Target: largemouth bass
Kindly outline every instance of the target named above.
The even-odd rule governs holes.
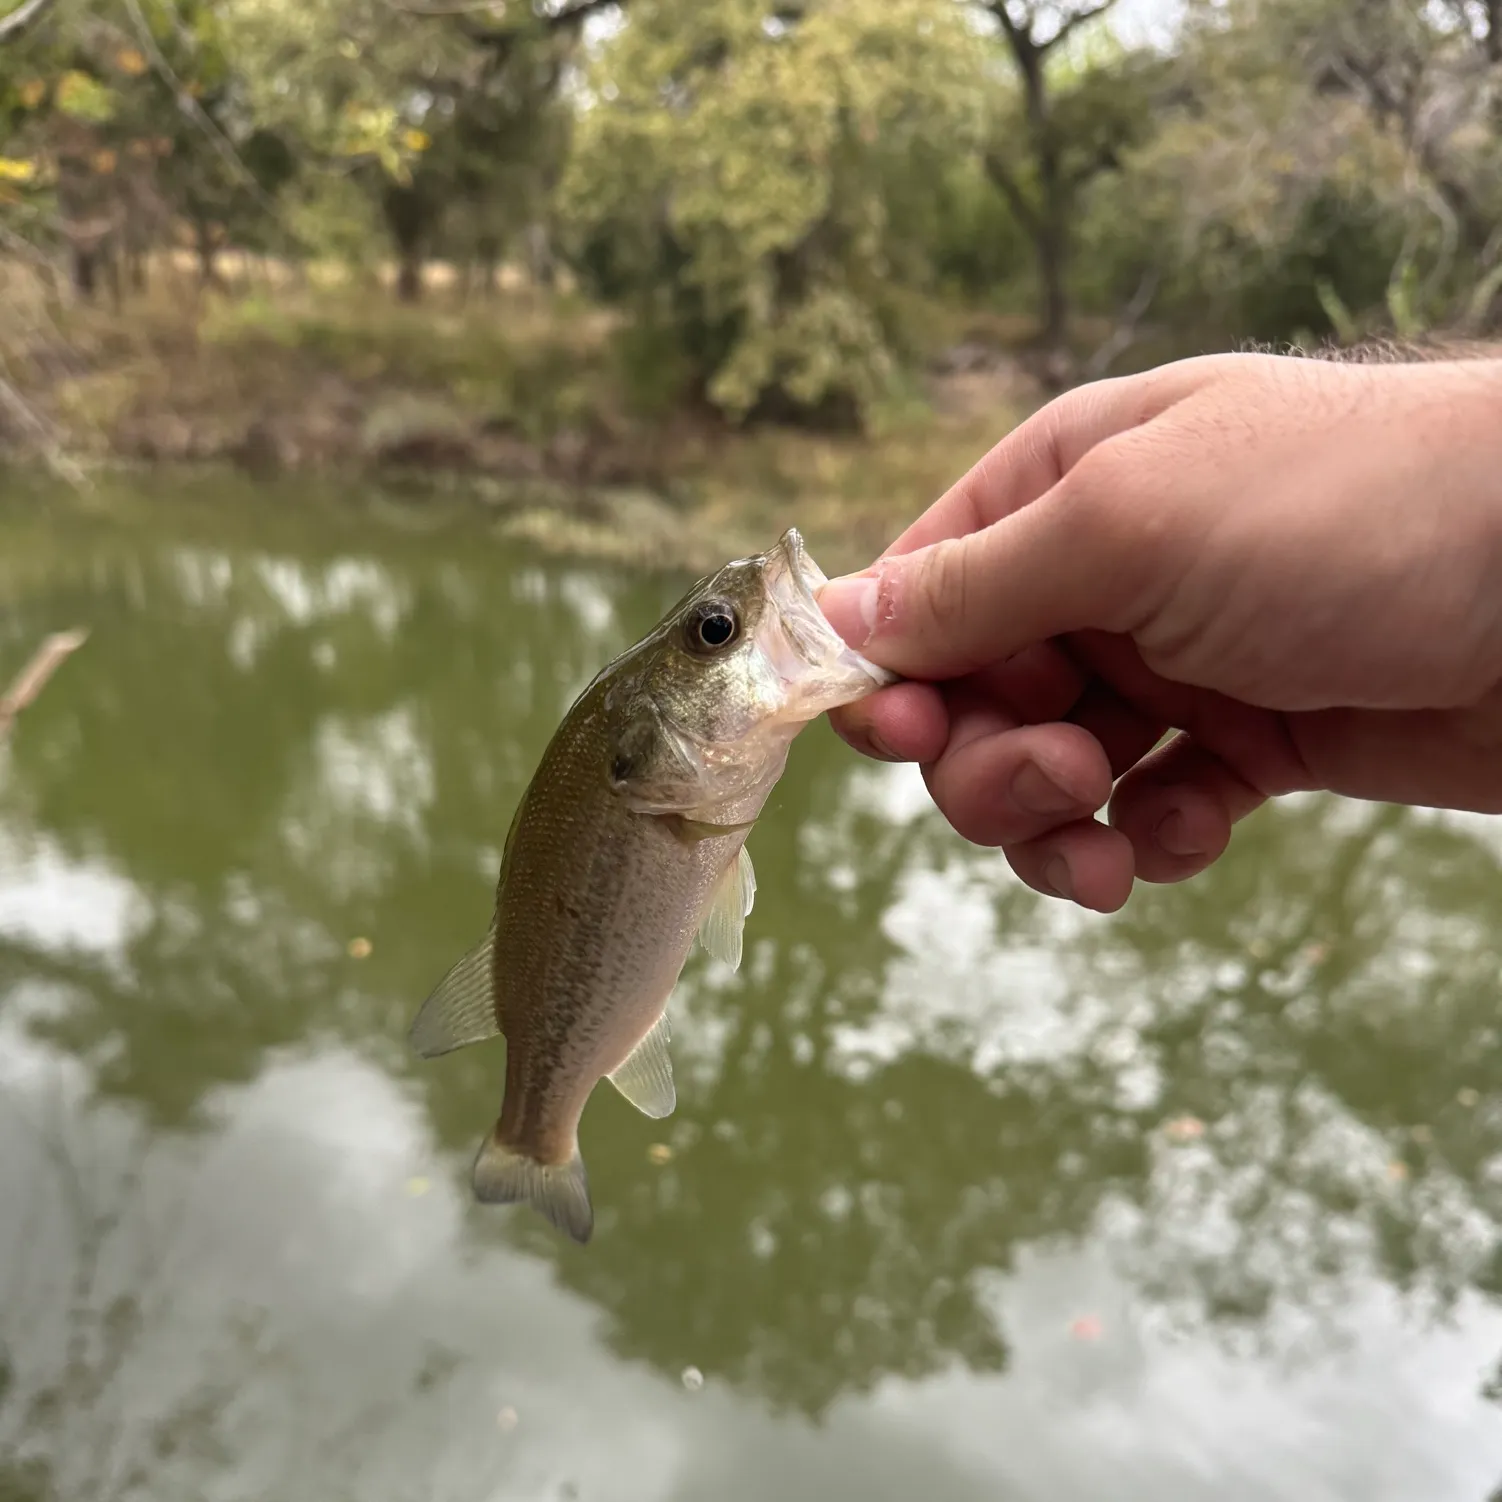
[[[696,937],[712,956],[737,967],[756,882],[744,841],[783,770],[793,738],[819,714],[862,697],[895,679],[846,646],[818,609],[815,592],[827,581],[791,528],[769,552],[732,562],[694,586],[648,635],[600,671],[567,712],[518,805],[503,850],[492,921],[484,939],[451,969],[422,1006],[409,1033],[416,1052],[429,1058],[503,1034],[508,1042],[501,1113],[473,1163],[473,1190],[483,1203],[527,1202],[581,1244],[592,1236],[593,1210],[576,1132],[595,1084],[605,1077],[646,1116],[664,1118],[676,1107],[666,1006]]]

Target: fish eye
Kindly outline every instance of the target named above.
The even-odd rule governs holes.
[[[719,651],[735,640],[740,631],[740,620],[733,606],[722,600],[703,601],[692,611],[686,624],[688,644],[692,650],[701,653],[711,653]]]

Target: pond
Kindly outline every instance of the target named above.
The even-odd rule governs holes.
[[[655,1123],[601,1087],[581,1125],[598,1224],[588,1247],[574,1246],[530,1211],[473,1204],[469,1162],[499,1103],[504,1044],[417,1061],[403,1035],[433,981],[484,931],[510,811],[561,713],[599,665],[655,621],[687,581],[543,558],[462,524],[426,530],[270,491],[190,504],[120,494],[54,509],[27,495],[0,509],[0,680],[57,628],[91,631],[0,748],[0,1495],[8,1500],[226,1499],[746,1502],[797,1499],[1486,1502],[1502,1479],[1502,821],[1297,798],[1252,817],[1214,872],[1180,888],[1143,890],[1115,917],[1077,913],[1022,888],[996,853],[965,846],[931,809],[916,771],[862,762],[819,723],[804,734],[750,844],[760,882],[738,973],[695,954],[674,1003],[678,1111]]]

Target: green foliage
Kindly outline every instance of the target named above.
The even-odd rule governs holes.
[[[1165,354],[1265,340],[1490,330],[1502,323],[1502,38],[1488,32],[1486,8],[1387,0],[1186,0],[1182,25],[1163,48],[1125,45],[1093,0],[627,0],[612,12],[589,0],[425,6],[394,0],[61,0],[5,47],[0,75],[0,235],[11,250],[68,267],[78,295],[130,301],[153,253],[191,246],[204,284],[218,286],[222,251],[277,258],[278,285],[353,285],[362,297],[326,317],[267,297],[208,313],[204,337],[236,336],[397,381],[405,359],[501,424],[544,435],[584,420],[608,385],[612,412],[655,422],[691,405],[739,424],[768,420],[869,432],[923,399],[923,368],[946,340],[1003,312],[1010,334],[1076,349],[1145,297],[1153,348]],[[502,280],[550,284],[560,264],[615,320],[584,361],[561,314],[554,340],[493,340],[385,319],[374,302],[394,263],[400,297],[450,279],[496,308]]]
[[[564,429],[594,424],[611,372],[601,368],[595,331],[577,326],[562,307],[528,326],[501,313],[489,318],[435,317],[427,311],[391,305],[348,292],[328,293],[307,305],[256,294],[214,307],[200,323],[199,340],[238,361],[261,363],[268,354],[310,384],[324,373],[336,376],[368,402],[373,444],[425,424],[433,436],[445,430],[432,414],[445,413],[457,424],[456,405],[469,418],[534,442],[546,442]]]
[[[666,417],[691,395],[695,373],[688,352],[683,348],[672,325],[652,316],[651,304],[647,304],[638,317],[625,323],[614,333],[610,345],[612,362],[619,386],[626,395],[632,415],[649,419]]]
[[[563,206],[579,245],[578,265],[599,293],[627,302],[648,326],[676,326],[678,349],[694,368],[695,384],[713,404],[736,420],[760,411],[866,413],[889,384],[893,356],[881,298],[887,279],[930,274],[927,256],[913,255],[916,233],[939,212],[940,193],[922,183],[923,168],[975,148],[983,120],[984,76],[978,42],[958,7],[929,0],[821,0],[797,10],[746,0],[636,0],[625,26],[597,55],[587,78],[589,98],[564,184]]]
[[[59,79],[53,93],[54,106],[60,115],[72,120],[95,125],[107,123],[115,117],[117,105],[116,96],[107,86],[83,71],[71,69]]]

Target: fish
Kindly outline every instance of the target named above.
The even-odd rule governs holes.
[[[844,643],[819,610],[816,596],[827,580],[792,527],[766,552],[734,560],[697,582],[649,633],[595,674],[560,722],[515,810],[502,853],[491,922],[484,938],[449,970],[422,1005],[409,1029],[410,1046],[424,1060],[505,1036],[505,1076],[499,1115],[472,1163],[472,1190],[482,1204],[527,1203],[580,1245],[591,1239],[595,1215],[577,1133],[585,1105],[602,1078],[649,1118],[662,1119],[676,1108],[667,1005],[696,940],[711,957],[738,968],[757,883],[745,841],[785,768],[792,741],[811,720],[897,680]]]

